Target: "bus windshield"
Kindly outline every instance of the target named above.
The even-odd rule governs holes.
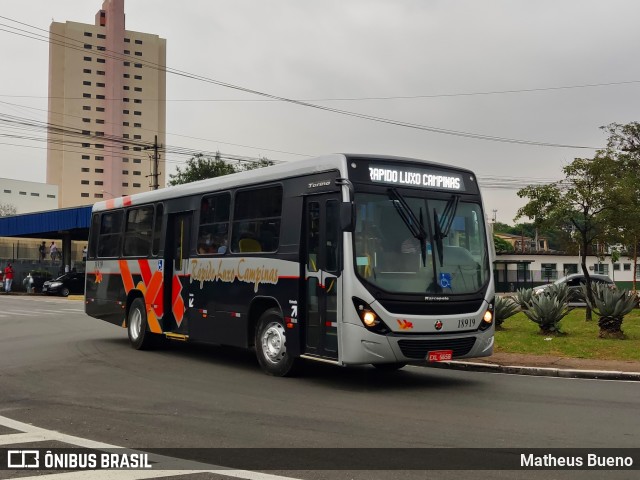
[[[417,191],[403,194],[392,187],[377,193],[356,193],[357,222],[354,236],[356,268],[359,277],[368,283],[389,293],[442,294],[469,294],[479,291],[490,279],[489,262],[482,210],[479,202],[466,201],[458,195],[430,197],[427,192]]]

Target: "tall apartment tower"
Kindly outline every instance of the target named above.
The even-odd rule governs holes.
[[[49,99],[48,121],[49,125],[47,161],[47,183],[59,185],[59,208],[90,204],[97,201],[150,190],[156,182],[162,188],[165,181],[165,166],[160,154],[156,170],[153,144],[165,144],[166,106],[166,40],[155,35],[125,30],[124,0],[106,0],[96,15],[94,25],[71,22],[62,23],[52,22],[50,29]]]

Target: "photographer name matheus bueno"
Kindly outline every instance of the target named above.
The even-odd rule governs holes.
[[[206,282],[217,282],[232,283],[236,281],[252,284],[256,293],[261,284],[277,284],[280,278],[298,278],[299,268],[298,263],[278,260],[263,259],[238,258],[240,259],[191,259],[191,282],[199,282],[201,290]]]

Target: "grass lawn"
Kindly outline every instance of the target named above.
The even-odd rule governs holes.
[[[507,319],[502,326],[502,330],[497,330],[495,337],[496,351],[510,353],[522,353],[542,355],[552,355],[565,357],[618,360],[640,360],[640,310],[636,309],[624,318],[622,328],[627,338],[623,340],[598,339],[598,332],[597,317],[594,312],[592,321],[585,321],[585,309],[577,308],[568,314],[560,323],[560,328],[565,335],[551,336],[544,336],[539,333],[539,327],[521,312]]]

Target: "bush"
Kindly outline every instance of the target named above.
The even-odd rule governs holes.
[[[496,328],[501,328],[501,326],[506,319],[512,316],[519,311],[520,308],[518,304],[509,297],[501,297],[496,295],[494,303],[494,319]]]
[[[539,296],[533,296],[529,304],[527,309],[522,311],[525,315],[539,326],[541,333],[547,335],[552,334],[561,333],[559,322],[570,312],[566,302],[562,302],[556,297],[552,295],[541,295]]]
[[[637,305],[637,300],[635,295],[629,295],[628,291],[610,287],[604,284],[592,284],[593,303],[589,302],[587,292],[587,286],[582,286],[582,293],[591,309],[599,316],[598,325],[600,329],[599,338],[608,338],[625,339],[624,333],[621,328],[623,322],[624,316],[631,312]]]
[[[533,293],[533,289],[519,289],[513,299],[514,302],[519,305],[520,309],[524,311],[528,309],[532,299],[534,297]]]
[[[567,303],[569,300],[569,286],[565,283],[560,284],[551,284],[550,286],[543,290],[542,295],[556,298],[560,303]]]

